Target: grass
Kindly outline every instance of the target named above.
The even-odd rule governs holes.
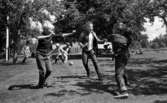
[[[167,103],[167,70],[167,51],[146,51],[141,55],[133,55],[130,60],[127,67],[127,72],[129,76],[129,80],[132,85],[133,83],[133,88],[129,88],[130,96],[127,100],[117,100],[113,98],[112,90],[116,88],[116,85],[114,75],[114,61],[107,57],[98,57],[100,68],[104,75],[104,81],[100,82],[96,79],[96,75],[92,67],[92,63],[90,63],[92,73],[91,80],[85,77],[86,74],[81,61],[79,58],[73,58],[69,61],[73,61],[74,63],[73,65],[63,64],[53,64],[53,72],[51,76],[48,81],[51,86],[47,88],[36,90],[30,88],[31,86],[36,84],[38,79],[38,72],[36,64],[34,59],[30,59],[28,64],[21,64],[9,65],[0,64],[0,103],[112,103],[110,102],[117,103]]]

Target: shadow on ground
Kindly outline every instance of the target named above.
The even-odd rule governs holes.
[[[130,87],[130,92],[135,95],[156,95],[167,94],[167,60],[158,60],[145,58],[147,59],[142,58],[140,59],[132,59],[130,63],[128,64],[132,65],[136,65],[137,67],[141,67],[141,65],[147,65],[147,67],[145,68],[138,69],[134,68],[128,69],[127,72],[129,76],[129,80],[132,85],[132,87]],[[110,87],[116,87],[116,85],[110,83],[106,84],[105,85],[95,81],[88,81],[84,82],[79,82],[75,85],[82,87],[85,90],[89,92],[93,92],[100,93],[101,91],[105,92],[109,92],[109,93],[113,94],[113,90],[109,90]],[[114,75],[106,75],[105,78],[106,80],[110,80],[113,82],[115,82],[114,77]],[[112,66],[114,65],[109,65]],[[108,61],[107,63],[109,63]]]
[[[88,78],[86,76],[74,75],[70,75],[68,76],[59,76],[55,78],[60,79],[68,79],[66,78],[71,79],[83,79]]]
[[[131,59],[130,59],[129,63],[132,64],[139,64],[137,65],[144,64],[149,64],[154,63],[158,64],[161,63],[167,63],[167,59],[163,60],[156,60],[156,58],[139,58],[141,59],[137,58],[133,58]]]
[[[157,100],[152,103],[167,103],[167,100]]]
[[[5,66],[18,65],[30,65],[32,63],[24,63],[20,62],[16,63],[8,62],[1,62],[0,64],[1,66]]]
[[[80,87],[79,88],[73,89],[62,89],[56,92],[47,93],[43,96],[49,97],[48,96],[60,97],[69,96],[86,96],[91,94],[94,93],[102,94],[106,92],[113,94],[113,90],[111,90],[107,89],[113,85],[111,84],[106,84],[104,85],[103,83],[96,80],[84,80],[86,81],[78,82],[72,86],[76,87]]]
[[[48,93],[43,96],[49,97],[47,96],[61,97],[66,96],[64,95],[68,96],[66,95],[70,96],[74,96],[77,95],[82,96],[89,95],[92,93],[86,92],[80,92],[76,90],[69,90],[63,89],[59,91],[58,92]]]
[[[8,90],[16,90],[27,89],[31,89],[35,87],[33,84],[21,84],[19,85],[13,85],[9,86]]]
[[[162,60],[146,59],[143,58],[139,59],[132,59],[129,64],[131,67],[131,65],[135,65],[137,67],[141,67],[141,65],[147,65],[147,67],[146,68],[136,69],[135,66],[133,70],[133,68],[128,69],[127,72],[129,76],[129,80],[132,85],[133,86],[129,88],[130,93],[131,93],[134,95],[158,95],[167,94],[167,64],[167,60]],[[114,94],[114,90],[116,87],[114,73],[113,75],[114,70],[109,71],[107,72],[111,72],[112,75],[104,75],[104,81],[108,81],[107,80],[110,82],[103,83],[96,80],[87,79],[83,81],[85,78],[84,76],[65,76],[55,77],[59,79],[65,79],[63,80],[70,79],[78,79],[76,80],[77,82],[73,85],[82,89],[71,90],[63,89],[59,91],[56,93],[49,93],[44,95],[47,96],[53,96],[60,97],[68,94],[69,95],[79,95],[83,96],[85,95],[89,95],[93,93],[98,93],[102,94],[106,92],[112,94]],[[112,65],[111,62],[105,62],[105,60],[100,60],[100,62],[104,62],[112,67],[113,67],[113,63]],[[155,103],[166,103],[166,101],[155,101]],[[157,65],[159,64],[164,64],[162,65]],[[109,60],[107,59],[106,59],[107,61]]]
[[[132,85],[134,86],[130,87],[130,92],[135,95],[158,95],[167,94],[167,60],[156,60],[153,58],[140,58],[136,59],[132,58],[129,63],[130,69],[127,70],[127,72],[129,76],[129,80]],[[112,94],[114,94],[113,88],[116,88],[114,74],[112,73],[115,70],[109,71],[107,72],[111,72],[112,75],[105,75],[104,78],[105,80],[109,80],[109,82],[105,83],[94,80],[85,79],[85,76],[78,76],[74,75],[68,76],[62,76],[56,77],[65,87],[67,86],[63,84],[71,81],[69,80],[74,80],[75,82],[76,83],[71,86],[79,87],[80,89],[77,88],[76,90],[72,89],[61,88],[58,92],[53,92],[45,94],[45,96],[53,96],[60,97],[66,95],[78,95],[82,96],[89,95],[93,93],[98,93],[102,94],[106,92]],[[28,89],[32,89],[34,85],[30,84],[24,84],[22,85],[13,85],[8,88],[9,90]],[[105,59],[103,60],[99,60],[99,62],[103,63],[112,67],[114,66],[109,59]],[[167,101],[164,101],[158,100],[153,103],[166,103]],[[146,65],[146,68],[143,68],[142,65]],[[141,67],[142,68],[137,69],[135,68],[137,67]],[[135,67],[130,67],[133,65],[135,65]],[[57,82],[58,81],[54,82],[57,83]]]
[[[8,90],[12,90],[10,91],[15,90],[29,89],[41,89],[43,88],[39,88],[37,85],[31,84],[22,84],[18,85],[13,85],[9,86]],[[44,86],[47,88],[54,87],[52,85],[48,85]]]
[[[104,94],[102,93],[107,92],[113,94],[114,94],[114,89],[110,87],[115,87],[116,85],[109,82],[109,83],[102,84],[104,83],[99,81],[93,80],[89,80],[84,82],[79,82],[75,85],[78,86],[82,87],[83,92],[84,91],[87,91],[91,93],[97,93]]]
[[[152,95],[167,94],[167,64],[167,60],[161,60],[147,59],[141,58],[143,59],[132,59],[132,62],[131,60],[130,65],[135,65],[139,67],[141,67],[141,65],[147,65],[147,67],[146,68],[136,69],[128,69],[127,72],[129,76],[129,81],[133,84],[135,84],[135,87],[130,90],[134,95]]]

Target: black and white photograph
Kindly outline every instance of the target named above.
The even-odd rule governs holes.
[[[0,103],[167,103],[167,0],[0,0]]]

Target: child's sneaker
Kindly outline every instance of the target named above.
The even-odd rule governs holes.
[[[123,91],[121,92],[116,92],[114,96],[114,98],[119,99],[124,99],[128,98],[129,95],[127,91]]]

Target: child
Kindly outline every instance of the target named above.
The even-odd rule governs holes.
[[[24,46],[22,50],[24,56],[24,60],[23,58],[22,63],[26,63],[26,59],[27,61],[28,57],[32,56],[31,55],[29,43],[29,41],[26,41],[26,45]]]
[[[86,71],[87,75],[87,77],[90,77],[90,70],[88,64],[88,59],[90,58],[92,61],[96,71],[99,80],[102,80],[102,75],[99,68],[98,62],[96,57],[96,53],[95,52],[94,47],[97,47],[97,42],[102,42],[102,43],[106,41],[104,40],[100,40],[97,36],[95,32],[93,30],[93,23],[89,21],[88,21],[85,26],[86,26],[86,27],[85,31],[81,32],[79,40],[80,40],[80,45],[82,49],[82,59],[83,65]]]
[[[68,53],[71,47],[69,43],[67,43],[65,47],[62,48],[62,55],[64,59],[64,61],[62,62],[67,63],[68,59]]]

